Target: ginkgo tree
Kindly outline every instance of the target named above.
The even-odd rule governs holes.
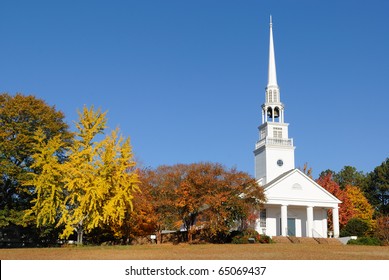
[[[77,231],[77,244],[83,244],[83,234],[104,225],[115,229],[123,223],[128,209],[132,209],[133,193],[139,191],[139,185],[138,175],[135,171],[135,164],[129,139],[125,139],[119,135],[119,131],[115,130],[100,141],[97,140],[99,135],[103,135],[106,128],[106,113],[85,106],[79,114],[79,120],[76,124],[77,131],[72,144],[68,150],[66,161],[62,163],[56,159],[55,150],[61,147],[60,139],[56,138],[46,142],[38,132],[35,138],[39,139],[35,155],[36,167],[45,171],[38,174],[31,174],[31,179],[24,184],[35,186],[36,197],[33,201],[33,206],[26,214],[35,217],[40,225],[54,223],[65,228],[59,238],[67,238]]]
[[[32,158],[34,161],[30,168],[36,169],[36,173],[29,173],[30,179],[24,182],[25,186],[34,186],[35,198],[30,202],[34,205],[29,209],[25,211],[26,215],[25,216],[26,219],[31,216],[35,218],[37,227],[43,226],[49,224],[55,224],[58,220],[58,213],[61,213],[64,209],[64,192],[62,180],[63,180],[63,167],[58,156],[58,151],[65,146],[59,135],[49,140],[42,129],[38,129],[33,139],[36,141],[35,152]]]

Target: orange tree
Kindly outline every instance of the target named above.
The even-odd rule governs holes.
[[[263,189],[258,186],[254,178],[243,172],[232,169],[228,169],[218,163],[195,163],[193,164],[179,164],[172,166],[162,166],[154,170],[146,170],[141,177],[142,191],[146,189],[150,192],[153,198],[152,203],[157,219],[156,228],[160,231],[164,229],[177,230],[182,229],[188,233],[188,240],[191,241],[193,233],[201,230],[208,240],[221,241],[219,238],[227,235],[232,228],[241,228],[249,218],[254,210],[258,209],[265,200]]]
[[[150,188],[151,184],[145,183],[145,172],[141,170],[137,170],[137,173],[141,179],[142,184],[141,191],[133,193],[133,198],[132,202],[133,206],[133,211],[126,211],[126,217],[122,225],[114,229],[115,235],[122,237],[125,244],[128,244],[137,237],[144,237],[153,234],[157,231],[158,223],[158,214],[156,211],[158,208],[155,201]],[[147,174],[150,176],[152,174]]]

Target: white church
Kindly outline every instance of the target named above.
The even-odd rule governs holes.
[[[339,237],[339,200],[298,169],[295,168],[293,139],[288,136],[288,123],[285,123],[284,106],[280,98],[280,90],[277,82],[272,23],[270,17],[270,34],[269,51],[268,82],[265,92],[265,102],[262,106],[262,123],[259,127],[259,139],[256,143],[254,152],[255,158],[255,177],[264,190],[267,200],[256,224],[256,229],[259,233],[271,236],[286,236],[327,238],[329,233],[327,217],[328,209],[332,209],[333,231],[333,237]]]

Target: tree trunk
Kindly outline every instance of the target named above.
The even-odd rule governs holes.
[[[84,230],[81,229],[77,230],[77,245],[83,245],[83,231]]]
[[[83,221],[82,219],[76,227],[77,237],[77,245],[83,245]]]
[[[192,228],[192,226],[190,226],[188,232],[188,243],[191,243],[193,239]]]

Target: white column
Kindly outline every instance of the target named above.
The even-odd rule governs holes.
[[[265,114],[263,109],[262,112],[262,124],[265,123]]]
[[[339,236],[339,212],[338,207],[334,207],[332,210],[333,218],[333,233],[335,238],[338,238]]]
[[[309,237],[313,237],[313,207],[311,206],[307,206],[307,221],[306,236]]]
[[[282,205],[281,208],[281,235],[283,236],[287,236],[287,205]]]

